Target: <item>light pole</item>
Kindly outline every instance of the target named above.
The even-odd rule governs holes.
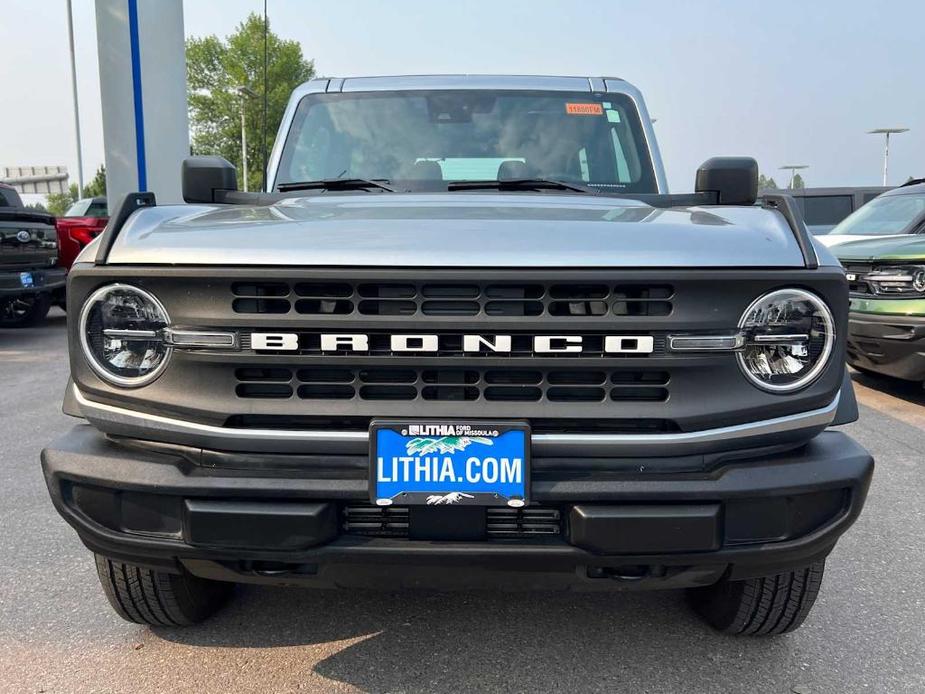
[[[785,165],[780,167],[779,166],[780,170],[790,170],[790,180],[788,185],[788,189],[793,189],[794,180],[796,175],[797,171],[809,168],[809,165]]]
[[[889,149],[890,135],[907,132],[910,128],[878,128],[866,132],[869,134],[883,134],[885,137],[885,143],[883,169],[883,175],[882,184],[885,188],[888,184],[888,167]]]
[[[241,145],[242,157],[243,179],[243,191],[248,192],[248,175],[247,152],[245,110],[246,98],[251,97],[255,97],[256,93],[245,85],[235,88],[241,99]]]
[[[80,126],[76,72],[75,50],[74,45],[73,24],[71,0],[67,0],[68,40],[69,38],[70,61],[73,103],[75,125],[77,156],[78,198],[82,198],[84,189],[82,165],[82,152]]]

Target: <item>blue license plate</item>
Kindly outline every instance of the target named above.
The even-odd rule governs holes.
[[[519,422],[495,423],[491,421],[373,421],[370,430],[371,464],[370,469],[370,497],[378,506],[399,505],[480,505],[522,507],[528,502],[530,437],[529,425]]]
[[[33,276],[31,272],[21,272],[20,275],[21,286],[25,288],[30,288],[34,286],[34,281]]]

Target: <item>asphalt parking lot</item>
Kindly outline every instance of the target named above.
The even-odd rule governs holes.
[[[847,429],[875,455],[878,467],[866,510],[829,559],[821,596],[804,627],[791,635],[769,639],[736,639],[713,634],[688,611],[681,593],[614,594],[428,593],[344,592],[242,587],[235,602],[207,625],[183,630],[144,628],[121,621],[111,611],[97,583],[90,556],[48,501],[38,459],[40,447],[72,425],[59,406],[68,371],[63,314],[55,310],[43,327],[0,334],[0,692],[196,691],[207,692],[374,691],[378,692],[467,691],[788,692],[923,692],[925,681],[925,392],[919,387],[857,376],[856,386],[862,406],[861,420]]]

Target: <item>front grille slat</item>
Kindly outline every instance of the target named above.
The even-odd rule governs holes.
[[[333,367],[306,368],[262,367],[241,367],[234,370],[238,398],[289,398],[295,393],[301,399],[388,401],[406,401],[418,399],[429,401],[462,401],[584,403],[603,402],[608,398],[614,402],[662,402],[668,400],[668,372],[655,370],[545,369],[517,370],[466,368],[435,368]]]
[[[255,281],[232,283],[232,311],[241,314],[271,314],[393,316],[485,316],[503,318],[550,316],[555,319],[582,318],[618,319],[622,317],[667,316],[673,311],[674,288],[670,285],[647,283],[556,283],[548,285],[536,283],[462,283],[458,284],[371,282],[306,282]]]
[[[539,536],[554,536],[562,533],[562,515],[559,509],[553,507],[529,506],[519,509],[504,507],[485,507],[486,533],[489,538],[506,539],[527,539]],[[345,534],[379,537],[407,538],[409,534],[411,513],[408,507],[396,506],[379,507],[365,504],[350,504],[343,507],[341,528]]]

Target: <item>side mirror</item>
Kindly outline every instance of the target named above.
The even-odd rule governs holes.
[[[717,203],[723,205],[751,205],[756,202],[758,190],[758,165],[755,159],[748,157],[714,157],[703,163],[696,171],[695,192],[717,194]]]
[[[181,168],[182,194],[184,200],[188,203],[210,203],[215,202],[215,192],[220,191],[236,191],[238,187],[235,167],[225,159],[219,156],[192,156],[183,160]]]

